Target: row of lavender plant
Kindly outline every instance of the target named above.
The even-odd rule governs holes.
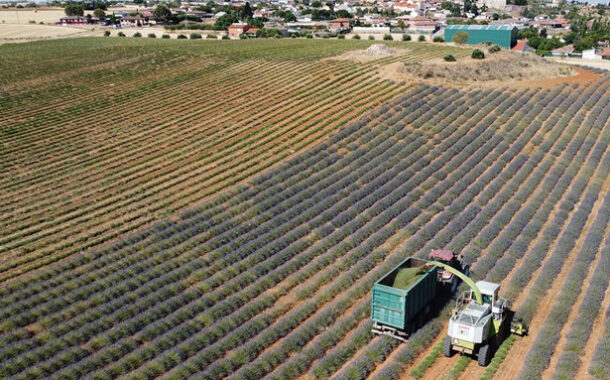
[[[401,367],[409,363],[411,358],[414,356],[414,353],[406,349],[402,349],[396,359],[391,363],[385,366],[392,369],[391,373],[392,372],[397,373]],[[561,132],[561,128],[559,128],[557,132],[553,131],[555,134],[555,139],[550,139],[548,143],[553,143],[553,142]],[[551,122],[546,124],[552,126],[556,126],[556,124],[552,122],[553,120],[551,118]],[[539,157],[533,162],[539,161],[543,157]],[[536,166],[534,165],[527,170],[530,171]],[[485,209],[486,210],[491,205],[487,205]],[[458,239],[454,239],[454,241],[461,241]],[[405,361],[404,359],[409,359],[409,361]],[[573,98],[567,98],[573,100]],[[541,174],[540,172],[536,174]],[[530,239],[532,238],[530,234]]]
[[[610,192],[605,197],[597,215],[590,227],[574,262],[569,270],[568,276],[551,311],[526,357],[519,378],[528,379],[540,377],[542,373],[549,365],[550,357],[554,352],[562,329],[578,296],[582,290],[584,280],[598,252],[601,243],[604,237],[607,223],[610,219]],[[583,203],[587,205],[593,205],[599,196],[602,184],[610,172],[610,154],[608,154],[602,164],[594,182],[585,196]],[[565,367],[572,367],[566,363]],[[584,340],[585,336],[579,338]]]
[[[451,182],[450,180],[449,182]]]
[[[574,320],[566,337],[565,349],[559,358],[557,365],[554,369],[553,378],[574,378],[577,372],[582,365],[581,355],[584,351],[584,347],[589,341],[594,325],[595,320],[599,315],[602,302],[608,286],[609,276],[607,275],[610,268],[610,239],[607,238],[601,251],[599,261],[591,280],[587,287],[584,298],[579,308],[579,312],[578,317]]]
[[[362,376],[364,372],[361,370],[364,368],[371,368],[371,363],[370,359],[363,358],[361,356],[360,360],[356,362],[355,366],[358,366],[362,369],[358,371],[354,371],[349,368],[339,376],[349,376],[353,378],[362,378],[360,377],[353,377],[354,374],[359,374]],[[453,236],[460,233],[460,225],[462,228],[465,224],[460,223],[444,231],[440,232],[435,235],[434,239],[439,238],[440,241],[448,236]],[[486,190],[487,194],[486,196],[490,198],[497,196],[495,189],[498,189],[495,187],[491,187]],[[529,139],[526,136],[529,134],[525,133],[517,132],[515,137],[519,137]],[[473,214],[467,211],[456,218],[459,219],[465,216]],[[413,357],[413,353],[409,353],[408,356],[406,352],[402,355],[398,355],[401,357]],[[456,202],[453,206],[461,207],[462,203],[458,200]],[[360,363],[363,360],[370,365],[362,367]],[[558,92],[554,92],[556,93],[551,94],[547,101],[551,99],[556,96]],[[425,254],[426,249],[420,249],[419,254]],[[418,247],[411,245],[408,249],[415,249]],[[504,158],[510,161],[510,157],[504,156]],[[532,172],[524,171],[525,174],[530,174]],[[543,99],[535,99],[537,103]],[[375,348],[369,347],[370,350],[375,350]],[[505,160],[501,165],[507,164]],[[390,368],[395,368],[395,367],[390,364]],[[380,373],[386,373],[385,369]],[[530,109],[532,108],[524,107],[524,109]],[[376,344],[383,344],[381,341]],[[506,147],[504,147],[504,150],[509,149]],[[446,309],[445,314],[449,313]],[[532,114],[536,115],[537,113],[535,112]],[[519,180],[521,181],[524,179],[522,178]],[[430,339],[434,338],[432,336]],[[526,125],[528,124],[523,124]],[[520,144],[515,144],[518,145]]]
[[[588,369],[588,373],[596,379],[607,379],[610,375],[610,306],[605,311],[605,325],[599,327],[604,329],[603,333],[595,348],[595,349],[591,363]]]

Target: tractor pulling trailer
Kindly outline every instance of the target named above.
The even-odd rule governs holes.
[[[507,332],[509,323],[511,332],[523,335],[527,333],[526,328],[519,322],[510,323],[508,301],[497,296],[501,285],[485,281],[474,282],[464,273],[468,273],[468,266],[461,264],[461,258],[447,250],[433,250],[429,256],[429,260],[410,257],[402,262],[373,285],[371,307],[372,330],[374,334],[390,336],[404,342],[408,339],[409,335],[423,325],[430,317],[433,302],[443,293],[454,293],[460,280],[469,286],[470,290],[459,296],[449,321],[448,333],[443,345],[443,354],[449,358],[456,352],[476,356],[480,366],[487,366],[492,358],[494,349],[499,345]]]

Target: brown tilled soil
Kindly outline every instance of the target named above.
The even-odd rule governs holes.
[[[525,89],[535,87],[539,87],[545,89],[551,89],[565,83],[572,84],[576,83],[580,85],[585,85],[593,82],[599,79],[600,75],[592,71],[578,67],[573,67],[574,75],[553,78],[549,78],[526,81],[517,81],[508,83],[509,86],[521,89]]]
[[[459,380],[463,380],[478,379],[482,376],[486,369],[486,367],[482,367],[478,364],[476,360],[472,360],[468,365],[467,367],[458,379]]]

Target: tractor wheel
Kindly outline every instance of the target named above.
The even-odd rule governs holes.
[[[489,344],[484,344],[486,345],[481,346],[478,352],[477,359],[479,365],[483,367],[485,367],[489,365],[491,358],[491,348]]]
[[[447,336],[444,342],[443,349],[443,355],[446,357],[452,357],[454,353],[454,351],[452,348],[451,342],[451,338],[448,336]]]

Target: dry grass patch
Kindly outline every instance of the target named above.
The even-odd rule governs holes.
[[[419,81],[424,80],[432,83],[445,84],[450,83],[456,85],[480,85],[483,81],[495,86],[499,82],[525,81],[572,76],[577,73],[570,67],[549,61],[530,53],[517,53],[505,51],[494,54],[486,53],[486,58],[482,60],[473,59],[469,57],[463,58],[458,58],[457,62],[445,62],[441,57],[422,62],[402,62],[394,63],[383,68],[381,74],[385,79]]]

